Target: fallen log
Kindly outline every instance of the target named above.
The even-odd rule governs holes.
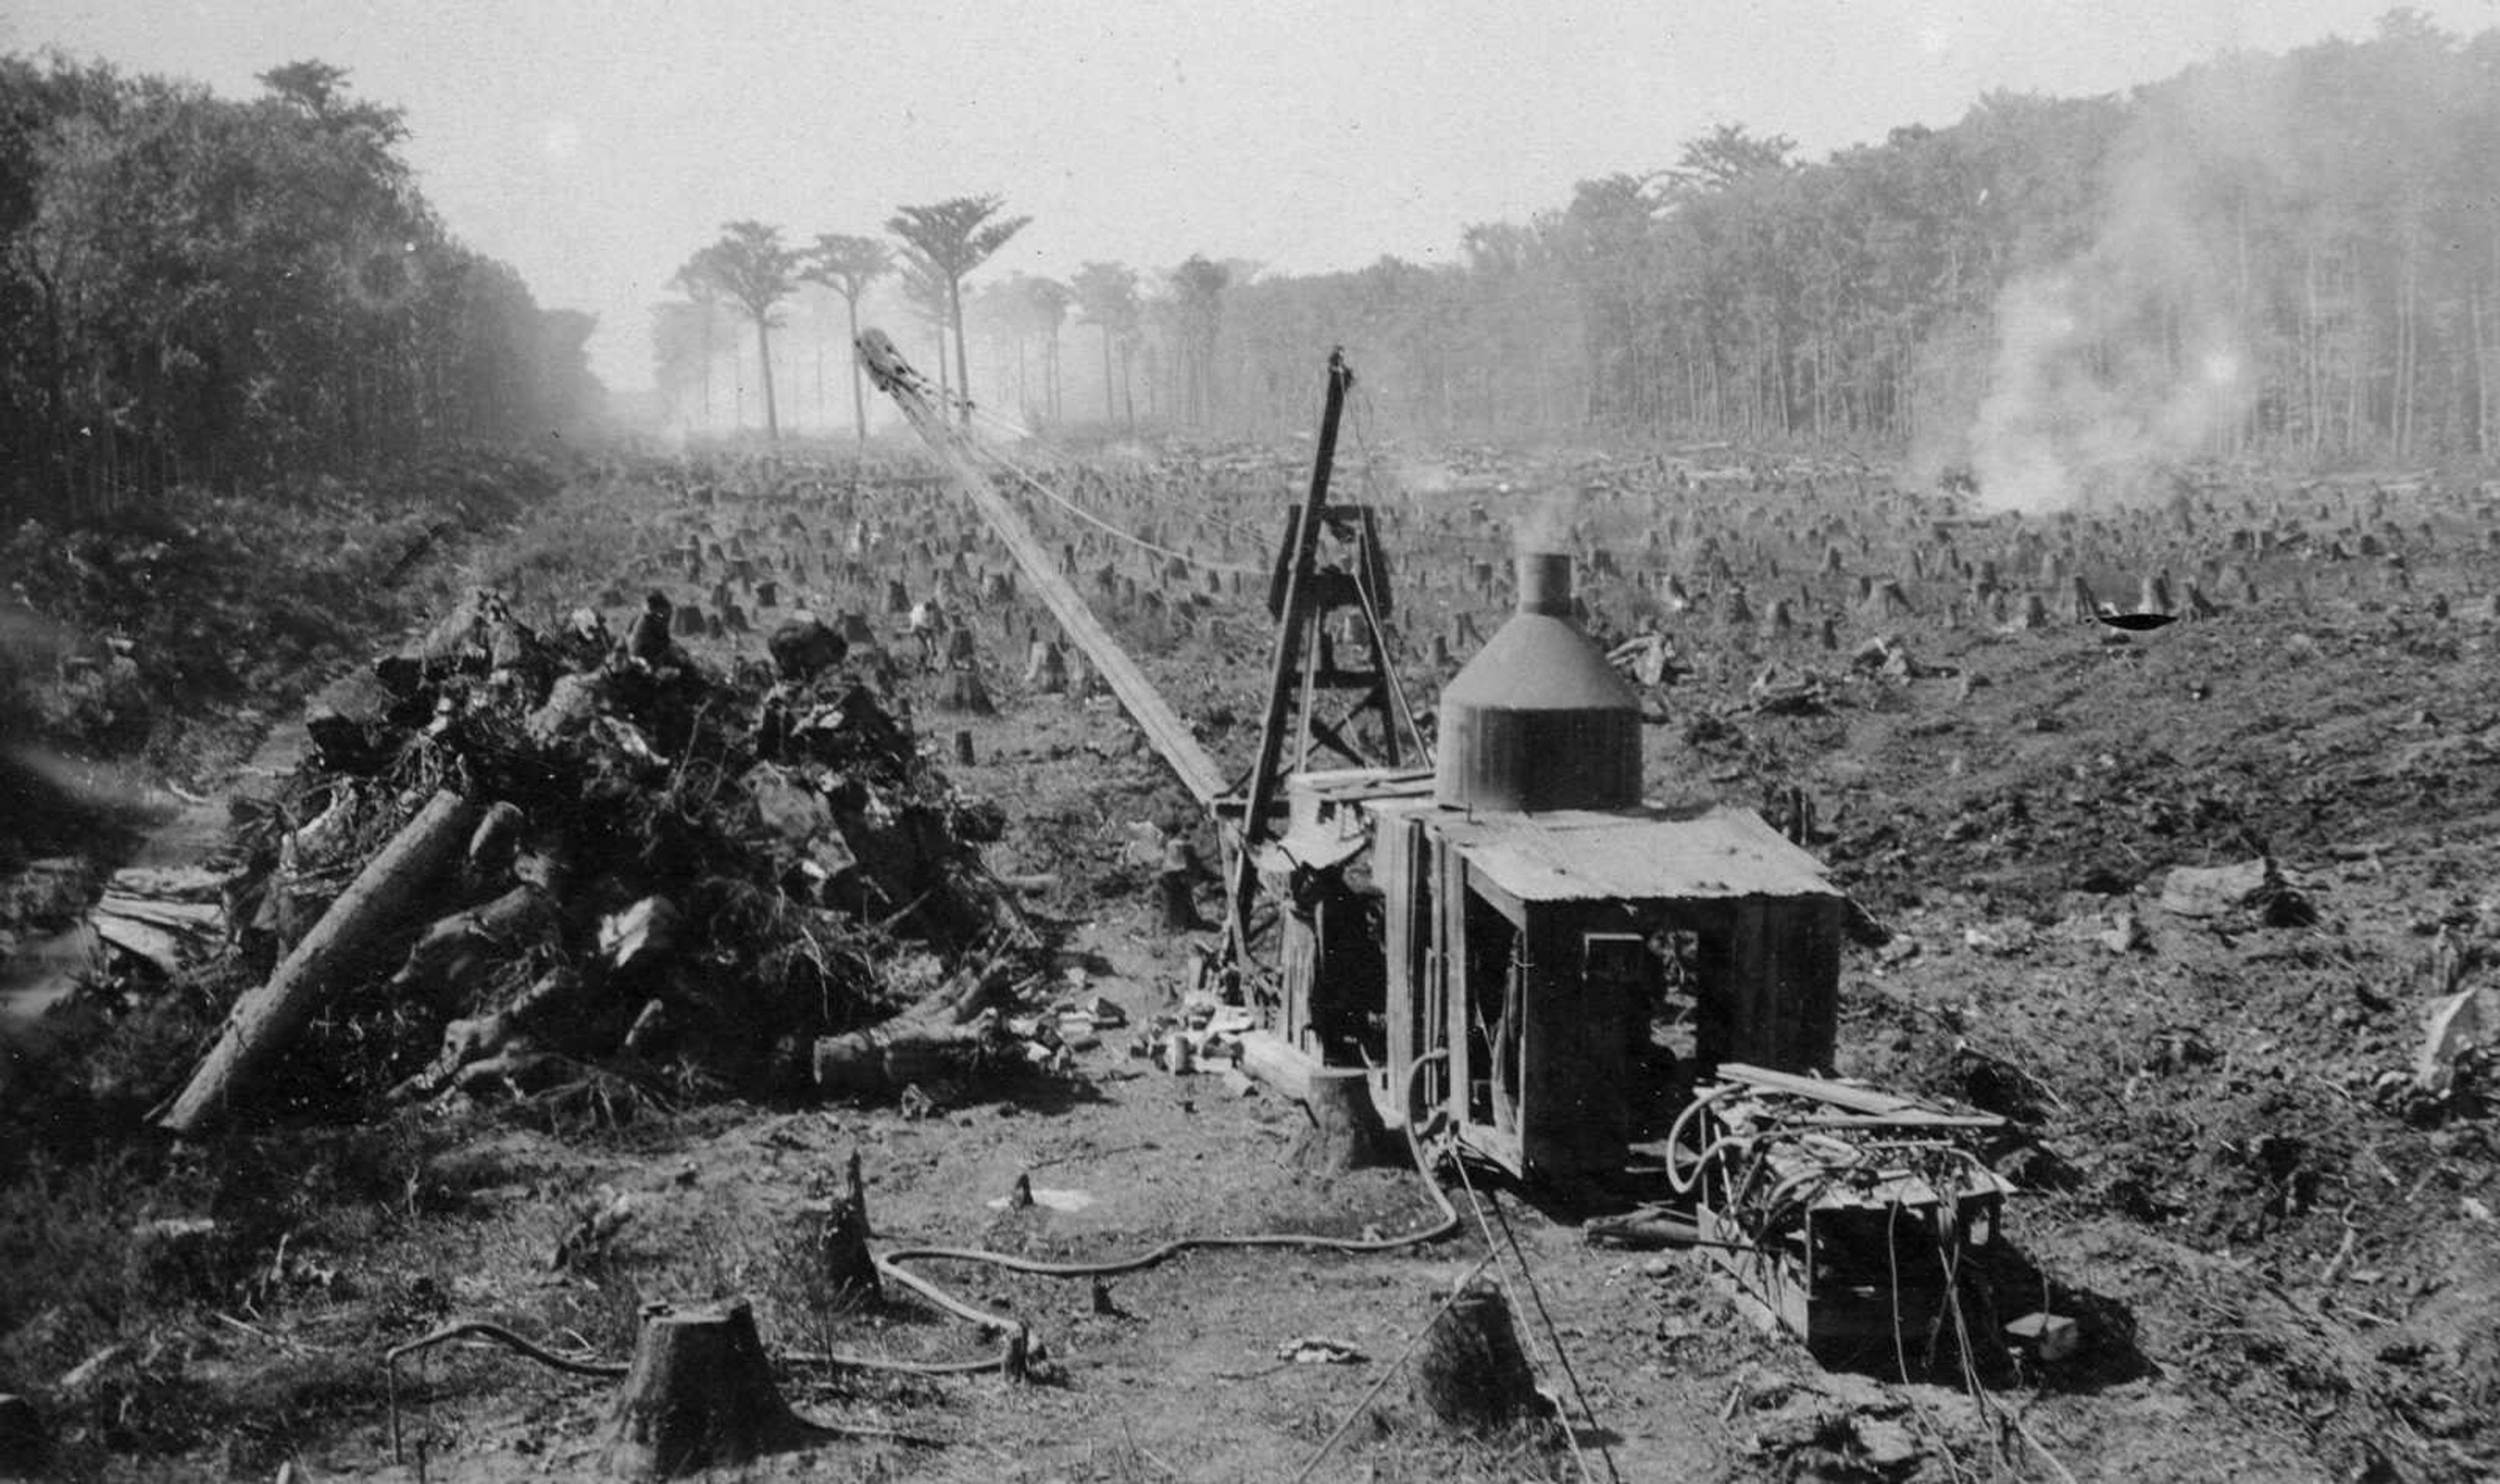
[[[353,971],[379,958],[417,915],[411,909],[461,857],[478,811],[459,796],[442,791],[365,868],[262,986],[242,996],[204,1060],[158,1125],[180,1136],[197,1135],[224,1114],[272,1060],[304,1029],[321,1004]]]
[[[1298,1103],[1309,1104],[1312,1084],[1321,1068],[1319,1062],[1270,1032],[1253,1031],[1241,1035],[1239,1068]]]
[[[556,969],[543,975],[505,1007],[486,1015],[455,1019],[445,1028],[443,1046],[432,1064],[392,1090],[389,1101],[402,1102],[433,1096],[454,1081],[473,1064],[496,1056],[512,1046],[526,1028],[549,1007],[579,991],[580,976],[568,969]]]
[[[511,870],[516,861],[527,817],[511,803],[499,801],[487,808],[467,846],[466,874],[473,883],[497,883]]]
[[[514,1040],[498,1054],[461,1066],[450,1081],[452,1090],[475,1099],[501,1096],[516,1099],[527,1097],[564,1081],[567,1073],[578,1071],[579,1064],[555,1053],[534,1050],[524,1039]]]
[[[820,1095],[885,1095],[962,1067],[998,1048],[1001,1037],[995,1009],[985,1010],[970,1023],[957,1025],[937,1017],[903,1016],[864,1030],[816,1039],[811,1058],[814,1083]]]
[[[557,927],[555,909],[546,893],[535,884],[523,881],[485,905],[456,912],[432,924],[419,938],[391,982],[393,990],[444,1000],[451,1005],[463,1005],[495,964],[514,958],[532,943],[551,937]]]
[[[998,1007],[1013,978],[1013,968],[995,960],[978,970],[957,973],[896,1018],[898,1022],[924,1021],[961,1025],[971,1021],[983,1011]]]
[[[556,679],[543,705],[524,719],[524,733],[535,745],[550,748],[585,729],[608,702],[609,692],[604,676],[598,674],[569,674]]]

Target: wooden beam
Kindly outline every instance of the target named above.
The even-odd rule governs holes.
[[[933,447],[940,451],[957,486],[1005,544],[1034,590],[1101,675],[1131,716],[1202,808],[1210,807],[1227,792],[1228,776],[1059,571],[1047,549],[958,445],[938,431],[924,427]]]
[[[1278,798],[1282,755],[1289,726],[1298,661],[1305,671],[1316,655],[1303,653],[1307,610],[1306,591],[1330,482],[1344,399],[1353,378],[1340,349],[1331,351],[1319,443],[1305,498],[1292,528],[1292,549],[1286,560],[1279,626],[1258,753],[1251,773],[1248,801],[1242,819],[1242,843],[1233,863],[1234,877],[1228,884],[1236,960],[1247,960],[1249,947],[1246,929],[1250,904],[1259,887],[1253,853],[1269,832],[1268,814]]]

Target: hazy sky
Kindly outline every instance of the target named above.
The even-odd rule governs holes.
[[[1793,136],[1812,158],[1913,121],[1946,125],[1990,88],[2072,94],[2123,90],[2232,47],[2284,50],[2333,34],[2367,36],[2387,0],[10,0],[0,11],[0,49],[56,49],[251,94],[256,72],[312,57],[347,68],[359,94],[405,109],[424,190],[459,237],[520,270],[542,302],[599,313],[593,362],[612,387],[649,383],[647,312],[677,264],[736,216],[773,221],[800,242],[820,231],[876,232],[897,204],[994,191],[1036,220],[992,267],[1065,275],[1088,257],[1165,267],[1198,250],[1295,272],[1358,267],[1387,252],[1426,262],[1453,254],[1463,226],[1563,204],[1576,179],[1666,164],[1682,141],[1724,119]],[[2418,8],[2457,32],[2500,24],[2496,0],[2430,0]]]

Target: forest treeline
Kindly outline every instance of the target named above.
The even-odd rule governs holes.
[[[2236,54],[2125,95],[2071,99],[1991,94],[1950,128],[1896,128],[1887,140],[1800,165],[1788,141],[1727,126],[1689,144],[1669,168],[1580,182],[1568,203],[1525,223],[1471,228],[1460,263],[1431,271],[1389,260],[1353,274],[1250,282],[1228,306],[1230,396],[1258,423],[1308,419],[1312,336],[1337,330],[1410,425],[1496,432],[1573,422],[1648,435],[1929,445],[1949,460],[1986,454],[1989,441],[2133,435],[2168,452],[2304,457],[2490,455],[2500,424],[2500,31],[2462,40],[2397,11],[2366,41],[2330,40],[2285,55]]]
[[[1921,450],[1929,464],[1992,463],[2009,479],[2032,457],[2077,466],[2118,456],[2486,457],[2500,435],[2500,31],[2460,39],[2398,10],[2364,40],[2332,39],[2285,55],[2234,54],[2127,94],[2070,99],[1993,93],[1948,128],[1899,127],[1884,140],[1805,163],[1788,139],[1726,125],[1691,142],[1663,168],[1589,180],[1533,220],[1469,226],[1446,264],[1384,258],[1356,272],[1285,276],[1204,254],[1159,273],[1096,262],[1065,283],[1022,274],[995,276],[957,294],[974,345],[973,396],[1040,420],[1159,420],[1234,434],[1308,428],[1329,346],[1343,343],[1383,420],[1411,433],[1466,439],[1588,430],[1636,437],[1784,441]],[[687,421],[718,423],[741,353],[738,319],[684,305],[662,320],[661,381]],[[892,328],[916,358],[929,361],[951,320],[945,280],[913,281],[907,252]],[[843,338],[845,315],[831,298],[786,345],[787,385]]]
[[[406,132],[399,111],[353,97],[340,68],[296,62],[261,75],[265,92],[250,99],[222,98],[194,83],[120,73],[109,65],[0,55],[0,511],[73,522],[179,482],[230,488],[249,479],[345,469],[433,451],[460,442],[543,435],[594,412],[599,395],[582,348],[595,323],[583,313],[543,310],[512,269],[462,247],[430,210],[397,149]]]

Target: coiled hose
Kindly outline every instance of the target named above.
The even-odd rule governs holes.
[[[1088,1262],[1047,1262],[981,1249],[943,1247],[905,1247],[873,1258],[880,1276],[903,1286],[941,1309],[1008,1339],[1001,1356],[961,1362],[909,1362],[839,1354],[784,1357],[789,1362],[933,1377],[1017,1370],[1042,1355],[1024,1320],[1001,1316],[959,1300],[932,1280],[905,1270],[903,1263],[949,1259],[1050,1277],[1099,1277],[1149,1270],[1190,1249],[1292,1248],[1377,1254],[1439,1240],[1461,1229],[1461,1216],[1432,1176],[1422,1140],[1435,1136],[1446,1109],[1435,1109],[1431,1130],[1420,1135],[1412,1107],[1415,1079],[1425,1067],[1448,1057],[1445,1049],[1419,1058],[1408,1070],[1402,1091],[1407,1115],[1402,1132],[1415,1169],[1440,1219],[1414,1233],[1390,1237],[1345,1238],[1304,1233],[1182,1237],[1131,1257]],[[394,1459],[399,1458],[398,1366],[403,1359],[457,1338],[474,1337],[490,1340],[547,1367],[576,1375],[611,1379],[627,1374],[629,1365],[557,1354],[492,1321],[461,1321],[386,1351],[385,1360]]]
[[[934,1305],[989,1332],[1005,1335],[1030,1346],[1031,1330],[1022,1319],[1000,1315],[958,1299],[928,1278],[906,1270],[904,1264],[936,1260],[972,1263],[1017,1272],[1053,1277],[1102,1277],[1149,1270],[1191,1250],[1285,1248],[1368,1254],[1393,1251],[1441,1240],[1461,1229],[1463,1218],[1434,1179],[1425,1153],[1413,1104],[1417,1076],[1426,1067],[1447,1059],[1446,1047],[1424,1055],[1409,1066],[1401,1092],[1405,1140],[1414,1168],[1440,1217],[1431,1225],[1412,1233],[1384,1237],[1338,1237],[1299,1233],[1179,1237],[1138,1254],[1120,1258],[1072,1262],[1051,1262],[983,1249],[931,1246],[898,1248],[876,1256],[873,1264],[882,1277],[912,1291]],[[948,1364],[937,1373],[967,1373],[1002,1369],[1005,1359]],[[842,1363],[876,1369],[925,1370],[922,1366],[845,1359]],[[1431,1119],[1436,1134],[1442,1109]]]

